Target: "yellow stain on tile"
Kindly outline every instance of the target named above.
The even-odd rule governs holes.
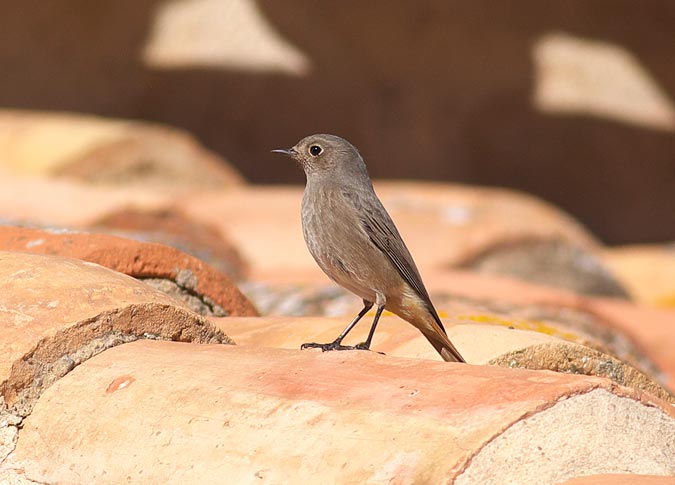
[[[521,330],[534,331],[566,340],[574,342],[578,342],[582,340],[580,336],[571,332],[565,332],[543,321],[520,319],[517,318],[511,319],[489,314],[471,315],[460,315],[452,316],[444,311],[437,312],[441,318],[450,318],[458,323],[465,321],[476,323],[492,325],[497,325],[515,328]],[[395,316],[394,313],[384,310],[381,316]],[[369,311],[366,315],[370,317],[374,317],[376,311]],[[675,301],[672,301],[673,305],[675,305]]]
[[[655,300],[655,305],[659,307],[668,309],[673,308],[675,308],[675,294],[671,295],[667,295],[660,297],[659,298]]]
[[[471,322],[484,324],[497,325],[511,327],[522,330],[534,331],[540,333],[557,337],[565,340],[574,341],[580,340],[580,337],[574,333],[562,331],[542,321],[519,319],[509,319],[500,317],[493,315],[484,315],[463,315],[455,316],[456,320],[467,320]]]

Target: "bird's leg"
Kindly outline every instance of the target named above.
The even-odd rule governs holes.
[[[365,342],[357,345],[356,346],[357,349],[365,350],[369,350],[375,330],[378,324],[381,314],[386,305],[382,304],[378,306],[368,337]]]
[[[358,314],[333,342],[324,344],[318,343],[305,343],[301,345],[301,349],[314,348],[320,348],[324,351],[339,350],[352,350],[357,347],[345,346],[341,345],[341,342],[360,320],[372,307],[374,303],[364,300],[364,307]]]

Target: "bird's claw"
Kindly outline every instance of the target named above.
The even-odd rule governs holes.
[[[328,343],[305,343],[301,345],[301,350],[312,348],[320,348],[323,352],[330,351],[355,350],[358,347],[350,346],[346,346],[342,345],[338,342],[334,342]]]
[[[354,346],[348,346],[342,345],[338,342],[334,341],[334,342],[322,344],[320,343],[305,343],[301,345],[301,350],[312,348],[320,348],[323,352],[332,351],[357,350],[363,350],[370,351],[369,345],[368,347],[365,342],[360,343]],[[376,352],[382,355],[386,355],[381,352]]]

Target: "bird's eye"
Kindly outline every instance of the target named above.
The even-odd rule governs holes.
[[[312,145],[309,150],[311,155],[313,156],[317,156],[322,152],[322,148],[320,146],[316,145]]]

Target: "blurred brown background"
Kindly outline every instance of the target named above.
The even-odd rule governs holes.
[[[675,3],[669,0],[445,1],[362,1],[142,0],[90,1],[0,0],[0,108],[75,111],[173,124],[195,133],[205,145],[227,157],[252,183],[303,182],[302,172],[286,160],[271,156],[269,149],[293,145],[302,135],[328,131],[348,138],[363,152],[373,177],[426,179],[511,187],[531,192],[566,209],[608,243],[675,240],[675,117],[672,101],[675,90]]]

